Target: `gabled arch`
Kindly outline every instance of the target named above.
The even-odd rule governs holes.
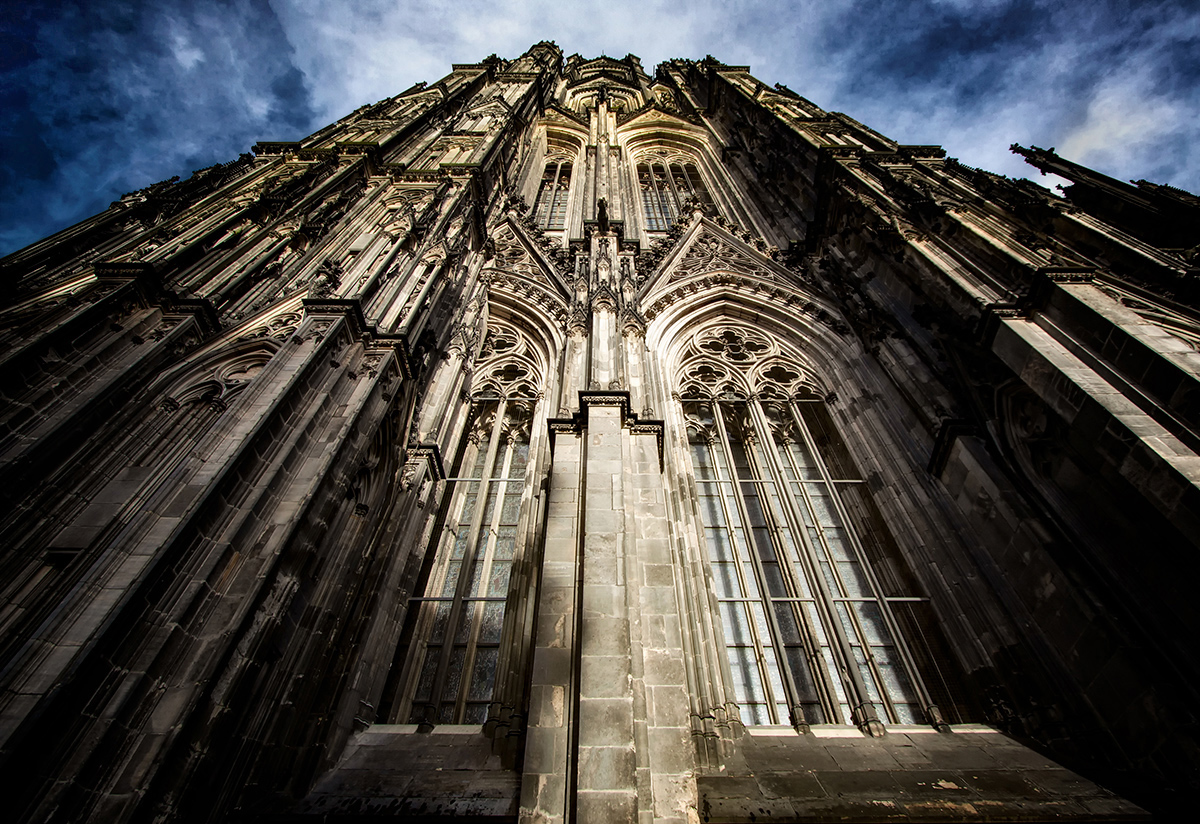
[[[528,320],[534,327],[556,329],[566,322],[570,292],[552,263],[546,257],[543,250],[530,241],[524,229],[512,219],[507,220],[493,229],[493,235],[498,242],[495,246],[495,256],[482,270],[481,277],[488,287],[489,299],[499,306],[512,308],[502,310],[521,321]],[[543,337],[552,337],[552,333],[542,332]]]
[[[785,385],[790,394],[825,394],[838,391],[839,383],[858,369],[854,366],[863,356],[860,342],[849,336],[832,308],[813,296],[780,288],[777,292],[729,283],[715,283],[702,289],[679,289],[678,298],[650,318],[646,334],[647,347],[658,352],[667,374],[677,381],[692,358],[702,351],[696,341],[722,328],[755,330],[774,343],[768,356],[744,368],[727,367],[724,371],[731,386],[749,393],[774,384],[776,394]],[[766,376],[775,364],[794,371],[797,376],[781,382]],[[681,391],[676,384],[670,390]]]
[[[232,398],[242,391],[270,360],[279,349],[279,342],[271,338],[254,338],[247,340],[237,341],[224,348],[209,352],[206,357],[190,363],[187,369],[172,373],[172,379],[159,389],[151,389],[154,395],[181,405],[194,400],[203,399],[227,405]]]
[[[727,287],[737,293],[766,293],[775,300],[796,306],[838,328],[845,326],[835,319],[838,310],[806,288],[798,273],[782,266],[770,256],[770,248],[757,239],[753,246],[745,238],[706,218],[694,218],[691,224],[639,289],[639,298],[647,319],[652,319],[672,306],[698,293],[707,293],[716,288]]]
[[[550,314],[543,306],[532,304],[524,294],[493,285],[489,288],[487,331],[478,359],[477,376],[472,382],[472,395],[489,383],[498,390],[529,387],[535,397],[541,397],[552,390],[557,381],[556,369],[565,340],[562,325],[565,318],[565,303],[561,308],[561,313]],[[508,378],[500,374],[510,364],[528,370],[529,375],[519,376],[510,372]]]

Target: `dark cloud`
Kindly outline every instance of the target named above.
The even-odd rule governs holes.
[[[0,0],[0,71],[0,254],[98,212],[125,191],[235,157],[260,139],[296,139],[360,106],[444,75],[452,62],[474,62],[491,53],[513,58],[535,41],[553,39],[569,54],[639,54],[648,72],[661,60],[712,54],[729,63],[748,64],[763,81],[784,83],[823,107],[846,112],[902,143],[938,143],[968,164],[1015,176],[1039,176],[1006,148],[1013,142],[1057,147],[1064,155],[1119,178],[1142,178],[1200,190],[1200,9],[1193,0],[1090,0],[846,0],[607,0],[601,7],[550,0],[225,0],[103,0],[30,3]]]
[[[10,251],[100,210],[128,190],[235,157],[263,137],[298,137],[310,128],[315,115],[304,76],[292,61],[293,51],[267,1],[239,0],[210,4],[159,1],[93,2],[40,6],[36,12],[6,14],[0,53],[7,55],[0,78],[0,252]]]
[[[1038,175],[1005,150],[1012,141],[1057,147],[1072,158],[1117,177],[1151,177],[1185,188],[1200,189],[1200,167],[1194,147],[1200,126],[1195,113],[1200,110],[1200,8],[1189,2],[1126,2],[1095,0],[1086,4],[1027,0],[916,0],[904,3],[858,0],[819,17],[817,38],[828,71],[827,95],[819,104],[848,112],[902,142],[939,143],[971,164],[1014,175]]]
[[[914,84],[939,84],[962,100],[982,95],[1002,76],[1011,56],[1039,48],[1049,33],[1052,11],[1033,0],[1019,0],[1011,3],[958,6],[927,1],[906,3],[856,2],[825,22],[823,42],[830,54],[854,53],[857,70],[848,80],[847,90],[858,93],[910,87]]]

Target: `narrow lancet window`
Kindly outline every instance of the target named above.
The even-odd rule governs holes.
[[[535,219],[540,227],[547,231],[562,231],[566,227],[567,204],[571,178],[571,163],[559,160],[547,163],[539,191],[535,211]]]
[[[697,333],[679,373],[691,461],[697,484],[700,523],[724,642],[730,690],[746,725],[855,724],[874,733],[887,724],[941,723],[942,707],[962,721],[934,652],[941,645],[927,637],[929,601],[920,595],[880,522],[880,518],[813,382],[769,335],[731,324]]]
[[[421,594],[410,599],[408,644],[397,694],[409,697],[399,702],[393,717],[399,723],[478,724],[485,723],[501,656],[500,642],[509,598],[509,582],[518,547],[518,525],[529,457],[529,430],[532,408],[528,401],[499,398],[478,400],[475,409],[475,424],[461,457],[451,497],[438,536],[437,551]]]
[[[641,163],[636,168],[646,230],[652,232],[667,231],[682,214],[685,202],[691,198],[707,206],[712,202],[698,170],[692,163],[656,159]]]
[[[926,717],[886,615],[887,605],[866,564],[838,498],[838,484],[860,482],[835,471],[820,457],[808,419],[821,415],[820,401],[762,404],[756,401],[688,403],[684,408],[691,422],[689,441],[700,494],[700,508],[736,699],[745,724],[919,723]]]
[[[521,623],[522,609],[512,607],[530,597],[528,576],[513,575],[535,549],[530,474],[536,470],[536,460],[531,459],[531,431],[536,420],[546,366],[542,355],[515,326],[497,317],[490,321],[478,360],[465,430],[441,508],[424,555],[424,567],[408,603],[405,624],[379,714],[391,723],[486,725],[522,699],[512,668],[523,653],[520,642],[501,640]]]

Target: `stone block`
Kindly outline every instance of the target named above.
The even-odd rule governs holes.
[[[527,730],[525,747],[524,770],[527,774],[547,774],[562,773],[566,767],[567,732],[564,728],[545,728],[532,726]]]
[[[85,508],[73,521],[73,525],[77,527],[103,527],[113,520],[123,508],[124,498],[120,502],[108,503],[94,502]]]
[[[902,788],[897,782],[893,773],[886,770],[839,770],[837,771],[824,771],[817,774],[818,780],[827,794],[831,796],[844,796],[874,799],[879,798],[896,798],[901,794]]]
[[[682,727],[653,727],[647,730],[649,745],[649,762],[653,773],[686,773],[695,769],[690,730]]]
[[[579,747],[597,746],[602,747],[627,745],[633,739],[633,714],[631,698],[606,699],[596,698],[582,698],[579,703]]]
[[[686,681],[682,657],[677,651],[647,649],[643,653],[643,658],[646,684],[651,686],[666,685],[683,685]]]
[[[545,685],[568,685],[571,679],[572,671],[572,663],[570,650],[565,648],[555,648],[539,647],[534,655],[533,676],[533,683]]]
[[[595,550],[595,541],[585,560],[583,577],[587,590],[585,609],[593,609],[602,614],[614,615],[617,611],[617,603],[621,604],[621,612],[624,612],[624,588],[614,585],[620,580],[619,571],[623,566],[623,559],[618,558],[615,553],[601,553]],[[619,597],[614,597],[610,591],[615,589],[620,592]],[[604,593],[596,593],[593,598],[593,590],[600,588]]]
[[[686,685],[669,685],[665,686],[647,686],[647,715],[650,727],[659,726],[671,727],[687,725],[689,716],[689,703]]]
[[[581,660],[581,674],[580,695],[586,698],[624,698],[630,696],[632,677],[630,673],[630,662],[628,656],[598,656],[585,654]]]
[[[780,820],[785,821],[795,820],[795,811],[788,799],[778,798],[769,799],[761,795],[756,784],[752,780],[742,781],[735,779],[716,779],[705,777],[697,781],[699,820],[706,822],[740,822]],[[747,786],[747,793],[739,793],[733,788],[732,781]]]
[[[697,793],[695,780],[691,774],[674,775],[655,772],[650,776],[653,820],[659,824],[694,822],[697,820]]]
[[[674,583],[674,569],[672,565],[668,564],[647,563],[642,565],[643,579],[643,584],[648,587],[673,587]]]
[[[639,591],[643,610],[649,614],[664,615],[678,615],[675,587],[659,586],[655,587],[649,586],[644,586]]]
[[[647,539],[666,539],[670,537],[670,533],[668,525],[665,519],[660,517],[639,517],[635,523],[636,525],[635,534],[639,541]]]
[[[1103,790],[1093,783],[1068,770],[1061,768],[1055,769],[1030,769],[1023,772],[1023,777],[1036,788],[1052,795],[1061,796],[1112,796],[1108,792]]]
[[[596,507],[592,507],[591,496],[589,488],[589,501],[586,513],[586,527],[585,547],[592,547],[591,540],[598,536],[614,535],[624,532],[624,512],[612,510],[611,501],[606,498]]]
[[[577,821],[592,824],[628,824],[637,818],[637,797],[634,791],[625,791],[609,790],[607,791],[590,791],[580,792],[577,799]]]
[[[590,454],[587,463],[587,478],[586,485],[589,493],[593,490],[611,490],[614,478],[620,479],[623,472],[623,462],[618,458],[609,460],[593,459]]]
[[[581,792],[592,790],[612,790],[631,789],[635,787],[635,756],[633,748],[630,744],[625,746],[592,747],[581,747],[579,752],[578,769],[578,788]]]
[[[865,738],[860,740],[843,742],[825,742],[825,749],[838,765],[839,769],[850,771],[891,770],[899,768],[899,764],[883,746],[875,741]]]
[[[793,770],[786,772],[762,772],[755,774],[763,795],[769,798],[807,799],[822,798],[828,795],[815,773],[808,771]]]
[[[628,656],[630,652],[630,630],[628,621],[622,618],[610,617],[593,617],[584,623],[582,630],[582,648],[587,655],[608,656]]]
[[[1023,772],[1016,770],[971,770],[957,773],[970,788],[984,798],[1035,798],[1046,796],[1043,791],[1025,778]]]

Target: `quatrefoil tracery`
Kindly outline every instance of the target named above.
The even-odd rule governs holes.
[[[521,332],[512,325],[493,318],[490,322],[472,385],[472,395],[476,398],[540,398],[544,381],[544,370],[535,350]]]
[[[810,372],[768,336],[748,327],[732,324],[723,324],[698,331],[693,337],[676,374],[676,384],[682,397],[735,400],[753,397],[784,400],[792,398],[819,396],[818,384]]]

